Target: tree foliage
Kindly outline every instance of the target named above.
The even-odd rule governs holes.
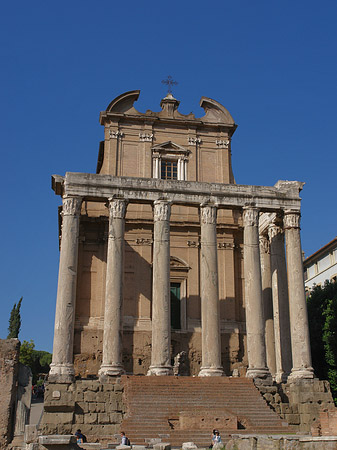
[[[314,369],[317,376],[321,379],[326,379],[330,382],[332,393],[337,404],[337,281],[327,282],[324,287],[316,286],[311,293],[308,299],[308,310],[310,337],[312,353],[312,360]]]
[[[21,326],[21,321],[20,310],[23,297],[21,297],[17,305],[16,303],[15,303],[12,309],[9,320],[8,334],[7,339],[16,338],[18,338]]]
[[[33,384],[36,384],[40,377],[49,372],[50,365],[52,358],[52,354],[48,352],[44,351],[39,351],[35,350],[35,344],[31,339],[30,342],[25,341],[21,344],[20,353],[20,357],[19,359],[21,363],[26,365],[30,367],[32,371],[33,377]]]

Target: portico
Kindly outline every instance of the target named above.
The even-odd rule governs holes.
[[[313,378],[305,303],[299,224],[301,182],[280,181],[273,187],[250,186],[230,184],[164,180],[92,174],[68,173],[64,177],[53,175],[53,190],[63,198],[61,251],[55,325],[53,360],[49,378],[56,381],[72,381],[74,374],[73,347],[75,312],[79,223],[80,212],[85,202],[107,203],[109,210],[109,223],[104,311],[102,362],[99,372],[100,378],[124,374],[122,353],[123,277],[123,263],[125,218],[127,210],[132,204],[152,205],[153,215],[152,300],[151,333],[152,337],[151,360],[148,375],[172,375],[171,335],[169,290],[170,282],[170,214],[172,205],[192,206],[199,208],[201,241],[200,252],[200,283],[202,362],[199,376],[220,376],[224,374],[221,359],[221,337],[218,275],[217,216],[220,211],[237,210],[242,218],[246,323],[248,364],[247,376],[255,378],[271,378],[270,369],[267,364],[267,358],[259,242],[259,219],[262,213],[274,214],[282,218],[282,224],[277,225],[285,232],[287,276],[284,271],[285,260],[279,252],[271,252],[271,265],[283,281],[273,281],[272,292],[278,318],[274,320],[275,336],[282,336],[275,339],[275,348],[277,372],[279,377],[286,371],[290,360],[290,349],[283,358],[280,354],[284,337],[291,328],[292,365],[290,379]],[[290,307],[289,316],[284,312],[287,294],[280,286],[284,286],[284,278],[287,278]],[[274,232],[270,230],[271,245],[275,247]],[[271,222],[269,230],[276,226]]]

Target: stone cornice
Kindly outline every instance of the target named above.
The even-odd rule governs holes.
[[[251,206],[265,212],[272,212],[280,210],[287,210],[300,211],[299,184],[303,184],[296,181],[282,184],[278,187],[241,185],[200,182],[178,181],[163,180],[150,178],[120,177],[96,174],[67,172],[64,178],[55,174],[52,178],[52,185],[56,194],[61,195],[82,196],[85,200],[102,201],[110,197],[124,198],[137,203],[149,203],[159,200],[165,200],[175,204],[193,205],[198,206],[205,203],[211,203],[219,207],[234,209],[240,209],[245,206]]]

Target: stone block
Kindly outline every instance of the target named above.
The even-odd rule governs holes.
[[[131,450],[132,447],[131,446],[123,445],[118,445],[116,448],[116,450]]]
[[[45,400],[44,407],[45,411],[73,411],[75,408],[74,394],[72,392],[59,390],[57,389],[53,389],[49,397]]]
[[[94,403],[89,403],[88,408],[89,408],[89,412],[94,412],[101,413],[105,412],[105,403],[101,402],[98,402]]]
[[[64,424],[69,424],[73,423],[74,412],[55,412],[49,413],[51,412],[45,412],[43,417],[44,421],[44,424],[57,424],[55,425]]]
[[[267,393],[263,394],[264,399],[269,403],[271,403],[273,400],[273,395],[270,393]]]
[[[120,424],[122,421],[122,414],[117,412],[113,412],[115,413],[110,413],[110,423],[115,424]]]
[[[146,450],[146,447],[142,445],[132,445],[132,450]]]
[[[40,450],[40,448],[39,443],[28,443],[30,444],[26,444],[25,450]]]
[[[84,422],[84,415],[82,414],[76,414],[75,412],[75,423],[78,424],[83,424]]]
[[[76,414],[85,414],[89,412],[89,403],[85,402],[77,402],[75,405],[75,410]]]
[[[38,434],[37,425],[25,425],[24,436],[24,442],[27,444],[31,443],[38,442]]]
[[[311,414],[300,414],[301,424],[309,424],[311,425],[315,417],[315,415]]]
[[[72,435],[49,435],[47,436],[40,436],[39,439],[39,443],[42,447],[43,448],[50,450],[64,450],[74,448],[78,447],[77,446],[76,444],[77,440],[76,436]],[[73,446],[76,445],[76,447]]]
[[[84,424],[92,424],[97,423],[97,419],[98,415],[97,413],[88,413],[84,415]]]
[[[297,414],[298,412],[298,405],[290,405],[286,403],[282,403],[280,406],[280,410],[282,414]]]
[[[193,450],[198,448],[196,444],[193,442],[186,442],[182,444],[182,450]]]
[[[120,410],[119,406],[120,406],[119,400],[115,394],[113,393],[110,397],[109,401],[106,406],[107,406],[106,410],[109,411],[116,411]]]
[[[74,398],[75,402],[80,402],[84,401],[84,395],[83,391],[76,390],[74,394]]]
[[[98,413],[98,423],[101,424],[109,424],[110,422],[110,415],[107,413]]]
[[[171,450],[171,444],[169,443],[165,443],[162,442],[158,443],[154,445],[153,444],[153,449],[156,450]]]
[[[299,425],[300,423],[300,415],[298,414],[285,414],[285,420],[291,425]]]

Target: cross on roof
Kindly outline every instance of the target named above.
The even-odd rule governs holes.
[[[177,85],[179,83],[175,81],[174,81],[172,77],[169,75],[166,80],[162,80],[162,83],[167,85],[168,87],[168,93],[172,93],[172,87],[173,85]]]

